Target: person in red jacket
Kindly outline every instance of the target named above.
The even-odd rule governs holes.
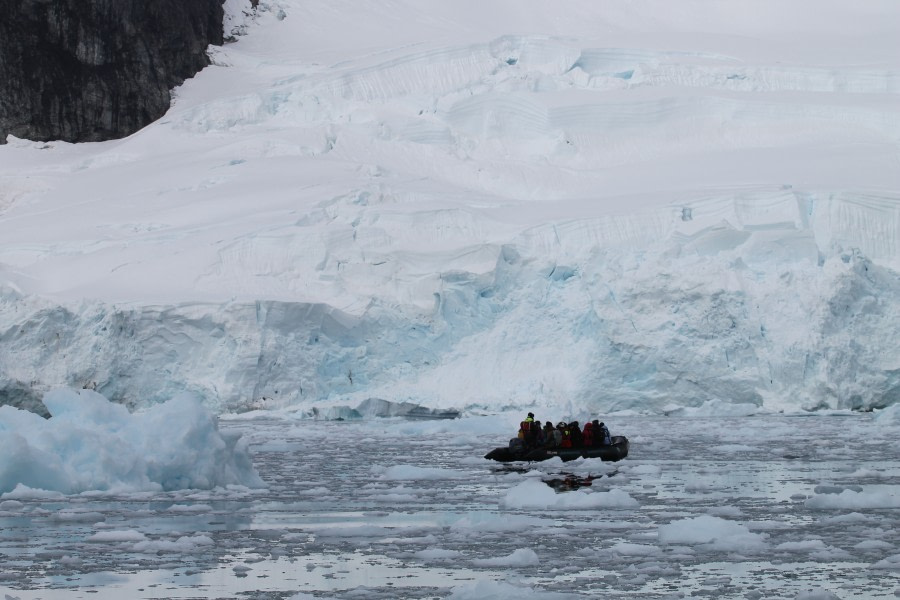
[[[557,425],[557,429],[561,435],[561,440],[558,445],[561,448],[572,448],[573,444],[572,443],[571,431],[567,423],[561,422]]]
[[[591,422],[586,422],[582,434],[583,446],[586,448],[591,448],[595,445],[594,441],[593,432],[592,428],[593,426]]]

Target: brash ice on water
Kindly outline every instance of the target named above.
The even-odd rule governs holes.
[[[896,598],[900,593],[899,339],[900,335],[900,4],[893,0],[643,0],[639,2],[475,0],[225,0],[228,33],[238,40],[210,53],[212,64],[179,87],[165,117],[125,139],[88,145],[10,138],[0,152],[0,583],[4,596],[25,600],[68,598],[466,599],[685,598],[812,600]],[[629,444],[617,461],[566,454],[506,464],[482,458],[490,448],[505,447],[526,410],[570,420],[596,414]]]
[[[710,595],[719,598],[894,598],[900,587],[900,468],[896,457],[900,418],[894,413],[807,418],[768,415],[730,418],[618,417],[606,419],[614,431],[628,431],[632,450],[623,462],[553,459],[526,466],[506,466],[480,458],[486,442],[505,439],[517,416],[433,421],[383,420],[317,423],[284,419],[222,421],[222,432],[245,437],[266,489],[231,486],[208,490],[92,492],[66,496],[26,489],[0,496],[0,588],[14,598],[238,598],[242,597],[309,598],[586,598],[601,594],[622,598],[656,599]],[[564,480],[590,482],[589,486],[559,486]]]

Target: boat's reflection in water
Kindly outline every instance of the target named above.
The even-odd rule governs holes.
[[[540,479],[545,483],[558,492],[574,491],[583,487],[590,487],[594,481],[607,477],[612,477],[618,474],[618,470],[614,470],[608,473],[598,474],[578,474],[562,471],[562,472],[546,474]],[[495,472],[514,473],[526,473],[532,471],[528,467],[517,465],[504,465],[493,469]]]
[[[578,475],[570,473],[558,473],[559,477],[546,478],[542,478],[542,481],[558,492],[574,491],[583,487],[588,487],[592,485],[593,481],[607,477],[611,477],[618,473],[616,470],[609,473],[596,475]]]

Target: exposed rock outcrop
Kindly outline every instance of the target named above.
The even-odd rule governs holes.
[[[127,136],[163,115],[170,105],[170,90],[208,64],[206,50],[209,44],[222,44],[223,0],[0,0],[0,135],[0,143],[5,143],[7,134],[34,140],[96,141]]]

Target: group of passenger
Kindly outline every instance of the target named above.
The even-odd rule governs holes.
[[[604,446],[608,446],[612,444],[610,432],[605,424],[596,419],[590,422],[585,423],[582,429],[576,420],[568,423],[560,421],[555,427],[549,420],[542,426],[540,421],[534,420],[534,414],[529,412],[525,420],[521,422],[517,438],[510,442],[517,441],[526,448],[590,448]]]

